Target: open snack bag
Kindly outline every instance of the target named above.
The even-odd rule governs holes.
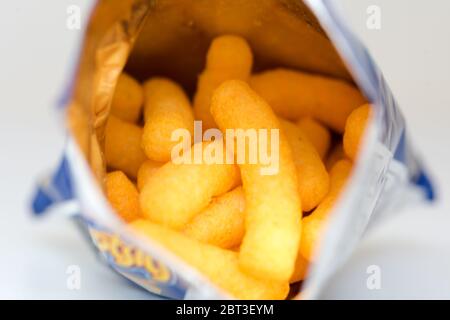
[[[347,29],[327,0],[99,0],[94,3],[72,82],[60,111],[64,114],[68,138],[61,166],[50,180],[39,188],[32,208],[39,214],[56,205],[69,202],[93,244],[113,269],[153,293],[175,299],[314,299],[350,254],[367,229],[376,221],[406,202],[432,200],[433,189],[409,142],[403,118],[381,74],[366,51]]]

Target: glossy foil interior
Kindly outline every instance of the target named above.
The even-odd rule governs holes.
[[[276,66],[282,66],[349,79],[349,75],[318,22],[302,1],[288,0],[252,0],[248,1],[230,0],[161,0],[153,1],[143,28],[139,35],[127,65],[128,71],[143,80],[154,74],[168,76],[183,84],[189,92],[194,91],[198,75],[204,66],[206,52],[213,37],[224,34],[234,34],[242,36],[249,42],[255,55],[255,71]]]
[[[69,116],[69,126],[99,181],[102,181],[105,170],[102,148],[104,137],[104,124],[107,119],[116,83],[120,72],[124,69],[138,79],[145,80],[152,76],[167,76],[182,84],[190,95],[194,93],[198,75],[204,67],[206,51],[211,41],[215,36],[223,34],[234,34],[244,36],[251,46],[255,56],[255,72],[273,67],[287,67],[352,81],[348,72],[333,46],[314,16],[304,3],[298,0],[109,0],[99,0],[96,6],[87,29],[83,48],[70,101]]]

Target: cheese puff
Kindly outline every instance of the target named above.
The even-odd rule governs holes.
[[[282,119],[279,120],[286,135],[290,145],[297,170],[298,180],[298,190],[302,205],[303,211],[307,212],[313,210],[322,201],[329,191],[329,175],[321,159],[314,146],[300,128],[293,123]]]
[[[245,197],[241,186],[229,192],[216,198],[210,203],[208,207],[195,217],[184,229],[184,234],[199,241],[227,249],[239,246],[245,233],[244,220]]]
[[[275,69],[251,76],[250,85],[258,94],[262,96],[278,115],[289,120],[297,120],[301,117],[306,116],[311,116],[333,129],[339,133],[343,133],[345,126],[346,119],[353,110],[366,102],[359,90],[345,81],[286,69]]]
[[[295,270],[290,279],[290,284],[305,280],[308,270],[309,266],[309,262],[300,254],[298,254],[295,266]]]
[[[263,174],[264,166],[260,163],[254,164],[246,162],[239,164],[241,173],[246,203],[245,214],[245,220],[246,232],[239,252],[239,262],[243,271],[260,279],[279,281],[288,281],[293,271],[300,239],[302,210],[298,192],[298,180],[292,153],[286,137],[280,127],[279,121],[268,104],[261,98],[243,81],[233,80],[223,83],[215,92],[212,100],[211,111],[214,119],[222,131],[229,129],[255,130],[266,129],[271,132],[279,132],[278,170],[274,175]]]
[[[238,167],[233,164],[225,164],[225,158],[220,164],[208,164],[205,160],[198,164],[193,161],[185,161],[180,163],[170,162],[164,165],[159,169],[148,179],[141,192],[140,201],[144,216],[153,221],[175,229],[181,229],[196,215],[206,208],[214,196],[220,195],[239,185],[240,181],[240,176]],[[200,143],[195,145],[182,156],[188,159],[195,155],[197,147],[201,147],[203,155],[203,159],[205,159],[208,148],[218,146],[223,149],[223,140],[217,140],[210,143]]]
[[[115,90],[111,106],[111,114],[116,116],[123,120],[135,123],[137,122],[140,116],[143,104],[144,98],[143,89],[139,82],[126,73],[122,73],[119,77]]]
[[[297,122],[297,124],[310,141],[314,146],[322,159],[324,159],[329,150],[331,143],[331,135],[329,130],[323,125],[314,119],[310,117],[301,117]]]
[[[106,195],[112,207],[113,207],[123,220],[130,222],[137,219],[141,216],[141,212],[139,202],[139,195],[135,186],[122,171],[114,171],[106,175],[105,182]]]
[[[202,121],[203,127],[207,129],[217,127],[210,112],[211,98],[214,90],[222,83],[227,80],[237,79],[247,81],[250,76],[253,62],[253,56],[250,47],[244,38],[231,35],[223,35],[213,40],[207,54],[206,68],[199,77],[197,87],[197,91],[194,98],[194,110],[196,118]]]
[[[105,132],[105,154],[106,164],[111,168],[122,171],[127,174],[130,178],[136,178],[138,170],[141,165],[146,159],[146,157],[141,147],[142,128],[134,124],[122,120],[116,117],[111,115],[107,122]]]
[[[326,169],[331,170],[335,164],[339,161],[347,158],[346,154],[345,154],[342,142],[336,144],[328,156],[326,162]]]
[[[206,70],[213,72],[223,72],[241,78],[249,77],[252,67],[253,61],[253,55],[250,46],[244,38],[234,35],[222,35],[214,39],[211,44],[207,54],[206,65]]]
[[[238,260],[238,253],[228,250],[223,249],[197,241],[177,232],[144,220],[137,220],[130,225],[139,233],[159,243],[185,262],[199,271],[214,284],[228,293],[235,298],[249,300],[283,299],[287,296],[289,289],[288,282],[282,283],[267,281],[260,281],[242,272],[239,267]]]
[[[318,241],[320,240],[322,229],[330,213],[333,209],[352,171],[352,162],[348,160],[341,160],[335,164],[330,173],[330,190],[327,196],[314,212],[310,216],[303,218],[302,239],[300,250],[300,252],[303,258],[309,261],[313,260],[313,253]]]
[[[353,111],[350,115],[347,120],[343,141],[344,150],[346,154],[351,160],[355,160],[358,154],[360,147],[361,141],[364,135],[367,124],[371,115],[371,105],[366,104]]]
[[[152,78],[144,84],[145,102],[145,122],[144,131],[142,139],[142,146],[148,158],[158,162],[168,162],[171,158],[171,153],[174,146],[179,143],[176,141],[172,140],[172,134],[178,129],[186,129],[193,137],[194,125],[194,119],[193,112],[188,97],[180,86],[171,80],[163,78]]]
[[[149,159],[144,162],[140,167],[138,171],[137,178],[137,185],[140,192],[143,188],[146,182],[164,163],[157,162]]]

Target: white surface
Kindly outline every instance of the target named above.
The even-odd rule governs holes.
[[[44,170],[54,167],[58,161],[64,140],[53,109],[69,73],[69,63],[76,53],[76,42],[81,32],[66,29],[66,9],[69,4],[81,4],[84,21],[87,0],[27,1],[11,1],[3,5],[0,14],[0,125],[0,253],[0,298],[151,298],[150,295],[135,287],[100,263],[71,221],[59,216],[51,216],[42,220],[30,219],[29,204],[35,178]],[[350,261],[329,286],[325,298],[359,298],[450,297],[450,232],[449,200],[445,195],[450,193],[450,156],[449,139],[450,97],[448,93],[450,86],[450,22],[448,18],[450,3],[445,0],[426,1],[422,0],[340,0],[349,22],[368,46],[381,67],[405,114],[411,135],[435,176],[441,198],[433,207],[415,209],[379,228],[366,238]],[[366,29],[366,8],[371,4],[379,5],[382,11],[382,28],[376,32]],[[368,265],[380,265],[382,275],[381,290],[371,291],[366,286]],[[81,290],[67,290],[67,267],[77,264],[81,269]]]

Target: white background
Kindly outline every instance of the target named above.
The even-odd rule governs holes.
[[[0,298],[152,298],[149,294],[135,287],[100,263],[71,221],[62,216],[52,215],[38,220],[31,217],[29,206],[35,178],[56,165],[64,142],[61,125],[54,111],[54,107],[70,74],[71,61],[76,57],[80,32],[66,29],[66,9],[69,4],[80,4],[85,22],[88,1],[82,0],[6,1],[0,11],[0,245]],[[400,216],[391,219],[367,236],[348,263],[329,285],[323,298],[450,298],[450,204],[447,196],[450,192],[450,59],[450,3],[446,0],[336,0],[350,25],[368,46],[384,73],[406,117],[410,134],[434,176],[440,198],[434,206],[409,209]],[[366,10],[369,5],[378,5],[382,10],[381,30],[369,30],[366,26],[367,15]],[[78,265],[81,269],[81,290],[68,290],[66,269],[71,265]],[[368,265],[378,265],[381,271],[381,290],[367,290]]]

